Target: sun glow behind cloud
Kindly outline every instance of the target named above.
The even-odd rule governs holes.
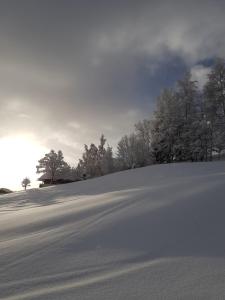
[[[48,150],[37,142],[33,136],[27,135],[20,135],[16,136],[11,136],[5,137],[0,139],[0,187],[4,187],[9,188],[14,190],[18,190],[22,189],[21,182],[24,177],[29,177],[31,180],[31,186],[35,188],[38,184],[37,180],[36,168],[37,162]]]

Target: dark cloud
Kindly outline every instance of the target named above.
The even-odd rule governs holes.
[[[82,144],[97,140],[102,132],[106,134],[110,143],[115,144],[122,134],[131,130],[133,123],[151,114],[155,98],[162,87],[171,85],[189,69],[193,68],[193,75],[199,76],[204,73],[204,63],[216,56],[225,56],[224,27],[224,15],[225,3],[220,1],[114,1],[38,0],[1,0],[0,5],[0,117],[1,121],[0,136],[25,132],[32,132],[46,147],[63,149],[68,157],[79,157]]]

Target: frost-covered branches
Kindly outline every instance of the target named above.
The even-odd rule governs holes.
[[[37,173],[44,173],[49,175],[51,180],[51,183],[53,183],[55,178],[57,174],[64,171],[66,167],[67,168],[68,168],[68,164],[64,161],[64,159],[62,151],[59,150],[57,154],[54,150],[51,150],[49,153],[45,154],[45,156],[39,160],[39,165],[36,166],[37,170]]]

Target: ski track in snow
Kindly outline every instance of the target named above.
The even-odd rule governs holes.
[[[225,299],[225,162],[212,162],[210,163],[184,163],[153,166],[116,173],[102,177],[75,183],[15,193],[0,197],[0,300],[47,299],[53,300],[64,299],[99,300],[136,299],[140,300],[153,299]]]

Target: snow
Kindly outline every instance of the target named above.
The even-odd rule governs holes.
[[[0,197],[0,300],[39,299],[51,300],[64,299],[98,300],[139,299],[225,299],[225,293],[225,166],[225,162],[215,162],[211,163],[184,163],[153,166],[121,172],[85,181],[6,195]]]

